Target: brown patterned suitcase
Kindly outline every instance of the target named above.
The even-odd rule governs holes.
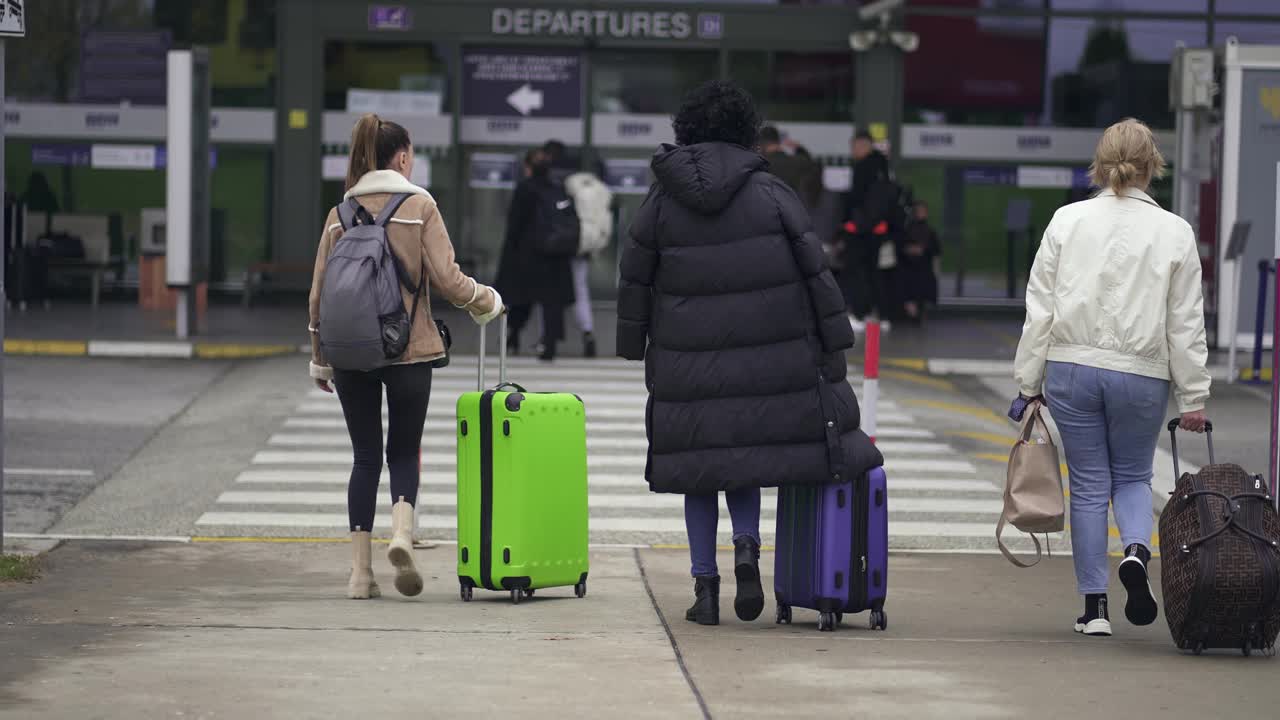
[[[1196,474],[1181,474],[1159,521],[1162,581],[1166,617],[1175,645],[1198,655],[1206,649],[1222,648],[1237,649],[1247,656],[1255,651],[1272,656],[1280,629],[1280,516],[1276,512],[1275,499],[1265,480],[1233,464],[1217,464],[1213,456],[1212,425],[1207,426],[1211,464]],[[1168,426],[1174,438],[1173,455],[1177,474],[1176,418]]]

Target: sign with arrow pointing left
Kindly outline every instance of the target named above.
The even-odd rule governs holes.
[[[526,48],[468,48],[463,53],[464,76],[462,90],[462,133],[464,142],[518,145],[539,144],[553,138],[572,144],[582,136],[583,96],[582,53],[573,51]]]
[[[463,115],[470,116],[546,117],[579,118],[583,115],[581,53],[560,51],[481,49],[467,49],[464,54]]]

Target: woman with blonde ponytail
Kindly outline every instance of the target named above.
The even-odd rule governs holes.
[[[504,311],[499,293],[464,274],[456,263],[454,249],[435,201],[426,190],[410,182],[414,158],[410,137],[404,127],[367,113],[353,128],[344,203],[355,203],[356,219],[366,223],[396,202],[386,226],[388,245],[416,287],[399,287],[407,316],[413,318],[406,351],[395,363],[371,371],[337,370],[326,362],[319,333],[321,300],[327,262],[345,232],[336,207],[329,212],[319,241],[309,305],[312,356],[309,373],[318,387],[326,392],[337,392],[353,447],[353,467],[349,481],[348,506],[353,558],[347,596],[356,600],[378,597],[381,593],[372,573],[371,540],[379,481],[383,465],[382,390],[387,392],[386,463],[389,469],[392,504],[389,561],[396,571],[395,586],[403,595],[419,595],[424,583],[413,561],[411,525],[419,488],[419,456],[432,378],[432,363],[446,356],[445,343],[432,316],[428,290],[433,289],[447,301],[468,311],[477,324],[484,325]]]
[[[1060,208],[1050,222],[1036,257],[1026,293],[1027,314],[1014,368],[1020,396],[1010,414],[1018,418],[1030,402],[1046,402],[1062,436],[1070,480],[1071,536],[1078,592],[1085,597],[1085,614],[1075,621],[1075,632],[1097,636],[1112,635],[1108,609],[1108,506],[1113,509],[1125,552],[1117,574],[1127,593],[1126,618],[1135,625],[1151,624],[1159,613],[1147,576],[1153,521],[1151,483],[1155,449],[1172,389],[1184,430],[1202,432],[1206,424],[1204,409],[1210,392],[1199,253],[1194,233],[1185,220],[1160,208],[1146,191],[1150,183],[1164,174],[1165,163],[1148,126],[1129,118],[1108,128],[1100,139],[1090,171],[1093,184],[1102,189],[1094,198]]]

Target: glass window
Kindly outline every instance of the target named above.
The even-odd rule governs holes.
[[[749,52],[731,52],[729,60],[730,77],[744,86],[754,97],[768,121],[843,122],[850,120],[853,100],[853,58],[850,52],[823,53]]]
[[[324,52],[325,72],[324,106],[326,110],[347,110],[348,90],[355,89],[390,91],[413,91],[429,93],[436,98],[439,112],[449,112],[447,85],[449,66],[430,43],[397,44],[331,41],[326,43]]]
[[[1115,12],[1125,11],[1182,13],[1187,12],[1206,12],[1208,8],[1208,0],[1049,0],[1053,10],[1073,10]],[[1220,6],[1223,0],[1218,0]]]
[[[1215,8],[1217,13],[1230,13],[1260,15],[1271,15],[1280,16],[1280,5],[1273,0],[1216,0]]]
[[[964,8],[978,10],[1043,10],[1046,0],[907,0],[907,8]],[[861,4],[869,4],[869,0],[865,0]]]
[[[678,109],[678,104],[685,93],[699,84],[719,76],[717,52],[709,51],[606,50],[593,53],[589,60],[592,83],[591,108],[596,113],[670,114]]]
[[[927,15],[908,15],[907,27],[921,36],[919,49],[905,57],[905,101],[908,121],[1017,125],[1034,123],[1042,108],[1045,46],[1043,18]]]
[[[165,95],[165,55],[170,48],[199,44],[210,48],[214,106],[271,107],[274,103],[275,0],[114,0],[94,3],[81,3],[69,14],[60,3],[27,3],[28,37],[9,42],[7,95],[21,101],[117,103],[126,101],[136,105],[161,105]]]
[[[1058,126],[1103,127],[1129,116],[1141,118],[1154,127],[1172,128],[1173,118],[1168,106],[1168,77],[1170,60],[1179,41],[1193,47],[1204,46],[1207,34],[1206,24],[1196,22],[1134,20],[1128,21],[1059,18],[1051,20],[1047,55],[1045,113],[1050,124]]]
[[[1248,22],[1233,21],[1215,23],[1214,30],[1214,47],[1221,47],[1229,37],[1234,37],[1240,42],[1246,44],[1280,44],[1280,22],[1274,23]]]

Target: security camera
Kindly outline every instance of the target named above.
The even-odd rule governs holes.
[[[877,43],[879,39],[879,34],[873,30],[854,31],[849,37],[850,45],[851,49],[857,52],[865,52],[872,49]]]
[[[861,21],[868,22],[888,14],[898,9],[904,5],[905,0],[878,0],[862,7],[858,11]]]

